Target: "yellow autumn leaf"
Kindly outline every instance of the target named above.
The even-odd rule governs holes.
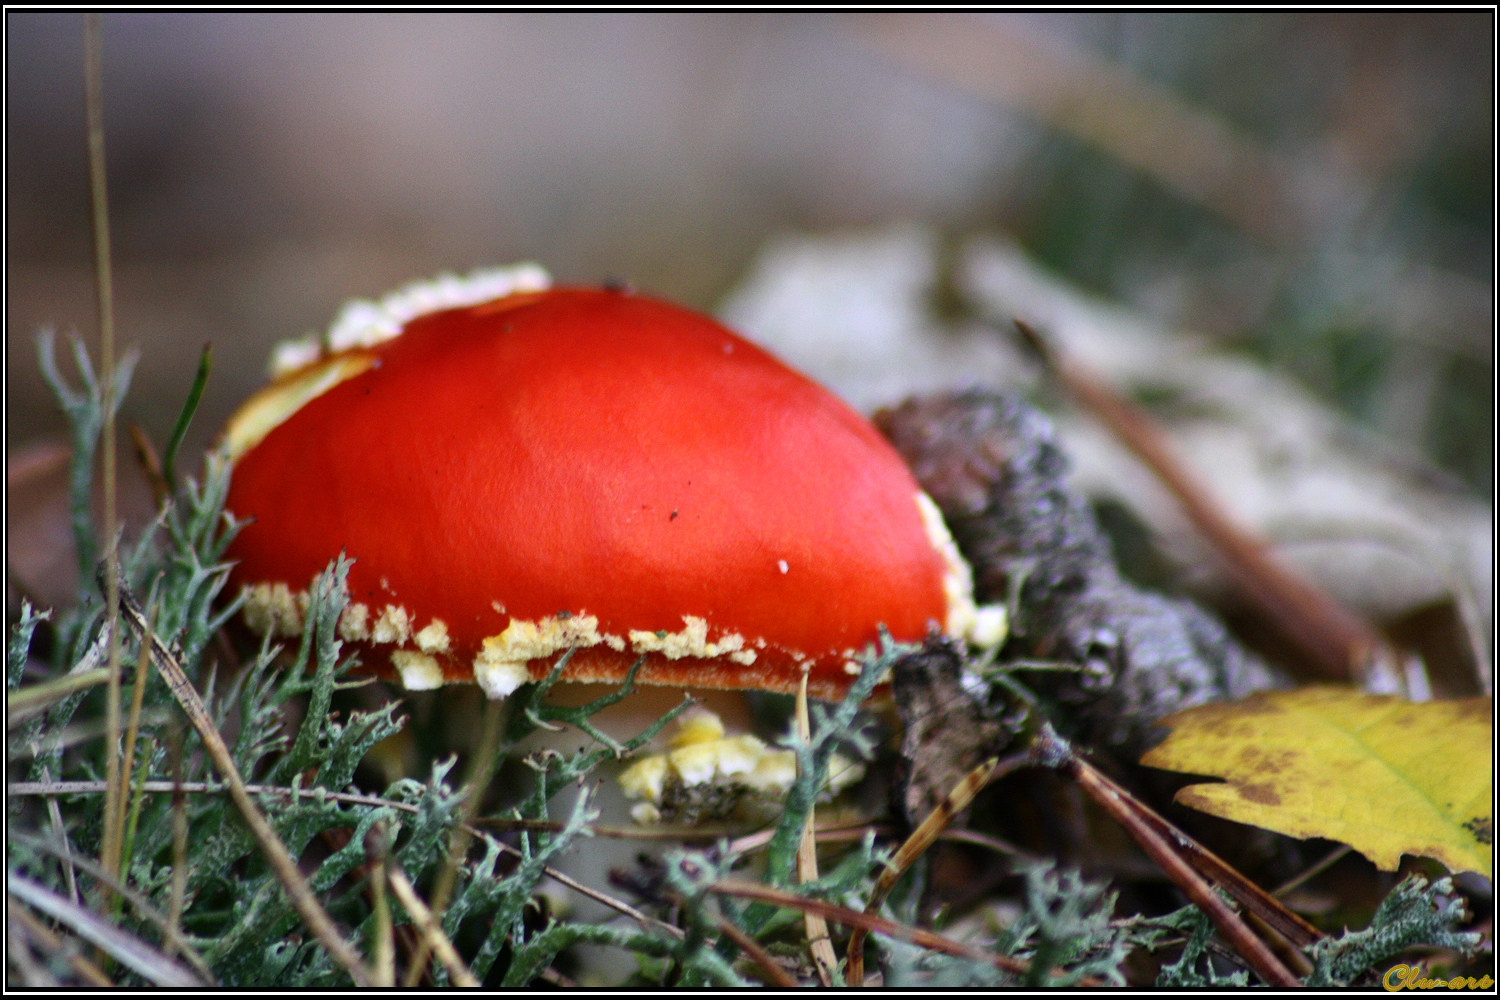
[[[1312,687],[1292,691],[1260,693],[1240,702],[1205,705],[1178,713],[1161,722],[1172,731],[1167,740],[1141,758],[1147,766],[1224,778],[1224,783],[1190,785],[1177,792],[1176,801],[1204,812],[1300,838],[1319,837],[1347,843],[1384,870],[1395,870],[1403,853],[1437,859],[1453,871],[1476,871],[1490,877],[1492,868],[1494,751],[1491,698],[1419,703],[1342,688]]]

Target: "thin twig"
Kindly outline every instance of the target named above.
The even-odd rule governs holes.
[[[131,707],[127,722],[125,742],[121,772],[121,780],[126,789],[130,788],[134,765],[134,758],[150,660],[148,643],[140,643]],[[131,796],[126,796],[120,800],[118,815],[107,817],[107,821],[117,826],[114,836],[123,848],[126,841],[125,831]],[[129,864],[128,854],[122,854],[118,869],[120,881],[126,883]],[[153,606],[148,623],[148,630],[154,634],[159,610],[159,606]],[[146,772],[143,766],[142,775]]]
[[[991,953],[918,928],[913,928],[834,904],[757,884],[732,881],[710,882],[705,888],[710,892],[769,903],[787,908],[816,911],[826,918],[851,927],[862,927],[867,931],[910,942],[929,949],[960,957],[992,964],[1005,971],[1023,976],[1032,966],[1025,960]],[[1083,977],[1077,985],[1094,987],[1107,985],[1095,977]],[[1053,976],[1064,975],[1061,970],[1053,970]]]
[[[448,971],[453,983],[462,987],[478,987],[482,985],[464,963],[443,931],[434,910],[428,908],[418,895],[398,863],[392,861],[387,870],[389,884],[400,902],[413,919],[422,935],[422,939],[428,950],[435,955]]]
[[[549,966],[537,973],[537,978],[557,987],[568,989],[577,988],[579,984],[556,970],[555,968]]]
[[[1353,848],[1348,845],[1340,845],[1317,862],[1270,893],[1274,897],[1281,897],[1288,894],[1312,878],[1326,870],[1351,852]]]
[[[52,829],[61,847],[60,859],[62,860],[65,879],[71,901],[75,903],[80,903],[71,843],[64,826],[56,796],[47,796],[46,804]],[[42,767],[43,781],[50,781],[50,771],[45,763]]]
[[[200,697],[174,656],[148,629],[143,616],[128,592],[120,588],[121,610],[142,643],[149,643],[152,655],[161,674],[201,738],[205,749],[228,786],[228,791],[293,905],[307,926],[359,986],[370,986],[370,973],[359,954],[345,941],[307,884],[287,850],[247,790],[229,750]]]
[[[1323,934],[1237,870],[1124,789],[1100,775],[1101,779],[1108,782],[1131,813],[1172,847],[1176,853],[1203,877],[1298,948],[1307,948],[1323,938]]]
[[[1023,849],[999,837],[966,829],[948,829],[939,834],[940,839],[976,845],[998,853],[1026,860],[1039,860],[1039,856]]]
[[[777,963],[774,958],[748,934],[732,922],[720,915],[715,918],[717,928],[748,956],[765,975],[770,985],[780,988],[797,988],[800,984]]]
[[[1023,752],[1008,758],[1004,767],[996,757],[983,762],[957,783],[943,802],[936,807],[912,833],[886,864],[871,893],[865,908],[866,914],[875,915],[897,882],[932,845],[952,820],[968,806],[979,791],[996,778],[1032,761],[1031,754]],[[864,964],[863,959],[866,930],[855,927],[848,946],[847,982],[852,989],[863,985]]]
[[[1172,843],[1141,817],[1144,807],[1074,752],[1070,746],[1044,728],[1033,745],[1039,758],[1068,771],[1083,790],[1125,829],[1189,899],[1208,915],[1220,932],[1266,983],[1277,988],[1291,988],[1302,985],[1269,948],[1226,903],[1206,880],[1174,850]]]
[[[186,795],[182,788],[182,736],[180,727],[173,726],[168,735],[168,748],[169,768],[173,776],[171,784],[172,802],[171,810],[173,867],[171,876],[167,931],[169,936],[168,955],[174,954],[176,947],[175,938],[180,935],[181,917],[185,908],[188,874],[187,843],[189,831],[186,808]]]

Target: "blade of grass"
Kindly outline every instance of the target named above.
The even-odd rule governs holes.
[[[142,641],[140,645],[130,712],[128,717],[122,766],[122,782],[129,788],[134,767],[134,756],[139,730],[146,681],[149,675],[150,656],[148,643]],[[142,795],[138,792],[131,796],[129,801],[121,799],[119,814],[108,819],[118,827],[115,836],[122,846],[120,864],[116,872],[122,883],[128,881],[128,859],[131,851],[125,846],[127,815],[134,814],[137,818]],[[154,605],[151,609],[148,628],[154,636],[159,607]],[[143,767],[140,775],[143,781],[146,772]]]
[[[170,788],[172,795],[171,819],[172,827],[172,870],[166,932],[169,939],[167,955],[175,955],[177,947],[177,939],[180,935],[181,919],[185,907],[188,876],[187,844],[189,831],[186,797],[182,787],[183,764],[182,755],[182,735],[179,728],[173,727],[168,736],[168,754],[169,770],[173,777]]]
[[[95,275],[98,280],[100,387],[103,393],[104,509],[105,612],[110,624],[108,692],[105,703],[104,773],[110,789],[104,798],[105,831],[103,855],[104,867],[113,872],[120,863],[120,830],[111,821],[125,796],[120,774],[120,630],[114,626],[119,619],[120,561],[115,459],[115,329],[114,274],[110,266],[109,233],[109,190],[105,180],[104,135],[104,71],[103,42],[99,29],[99,14],[84,14],[83,31],[84,100],[88,112],[89,190],[93,213]],[[100,906],[108,908],[111,896],[106,892]]]
[[[838,980],[838,961],[833,949],[826,922],[822,916],[809,910],[804,912],[804,923],[809,947],[819,979],[824,987],[832,987]],[[814,820],[815,810],[808,809],[797,855],[799,881],[804,883],[818,881],[818,870]],[[805,743],[810,743],[812,735],[807,696],[808,670],[804,667],[795,704],[795,713],[798,736]]]
[[[372,973],[375,986],[381,988],[395,988],[395,956],[393,927],[386,889],[389,878],[389,845],[382,822],[377,822],[366,837],[366,868],[372,899],[373,920],[371,931]]]
[[[137,461],[147,480],[153,499],[158,510],[162,509],[169,500],[172,494],[161,468],[160,462],[145,430],[134,422],[130,422],[127,429],[133,445]]]
[[[162,475],[171,496],[176,494],[175,462],[180,448],[203,394],[211,369],[211,343],[205,343],[201,354],[198,368],[186,399],[175,423],[167,444],[162,461]]]
[[[331,792],[321,788],[297,788],[271,785],[245,784],[246,792],[255,796],[279,795],[290,803],[299,798],[313,798],[352,804],[384,807],[417,815],[421,808],[414,804],[364,794]],[[658,921],[626,903],[576,880],[553,868],[543,866],[543,873],[556,882],[614,910],[642,925],[681,939],[684,932],[678,927]],[[53,782],[17,782],[6,785],[6,795],[62,795],[101,794],[107,786],[103,781],[57,781]],[[191,793],[224,793],[229,786],[200,782],[144,781],[140,786],[145,793],[172,793],[176,797]],[[556,831],[564,828],[562,823],[521,822],[513,825],[519,829],[541,829]],[[515,858],[524,857],[518,848],[496,841],[498,848]],[[471,825],[468,829],[471,836],[488,837],[485,832]]]
[[[498,764],[500,739],[505,730],[517,699],[488,700],[484,713],[479,745],[470,763],[470,772],[464,786],[462,811],[449,843],[449,848],[433,888],[432,905],[439,925],[457,879],[459,867],[467,854],[471,839],[472,822],[480,807],[481,801]],[[407,988],[415,987],[425,972],[430,953],[428,936],[424,934],[418,950],[408,968],[402,985]]]
[[[74,692],[106,682],[109,676],[107,666],[76,673],[71,673],[59,678],[23,688],[9,694],[6,701],[7,728],[11,728]]]
[[[201,989],[208,985],[190,970],[162,955],[138,939],[120,930],[93,913],[14,872],[7,872],[7,887],[10,894],[30,906],[45,913],[112,957],[158,986]]]
[[[142,894],[119,882],[96,863],[79,855],[74,860],[79,870],[97,880],[112,884],[113,889],[145,920],[162,930],[164,948],[170,958],[180,951],[184,959],[208,982],[213,983],[213,972],[206,962],[172,923],[168,915],[164,915]],[[18,842],[22,842],[35,849],[61,857],[65,848],[55,843],[17,831],[12,831],[10,836]]]
[[[66,943],[48,927],[33,916],[15,900],[11,898],[8,902],[8,914],[12,922],[21,926],[30,937],[41,946],[51,952],[54,960],[64,952]],[[67,955],[67,961],[76,973],[91,985],[98,988],[111,988],[117,985],[92,962],[85,957],[75,952]]]

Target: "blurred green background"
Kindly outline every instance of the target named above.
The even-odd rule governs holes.
[[[103,17],[107,130],[120,339],[145,351],[126,415],[164,439],[205,341],[213,341],[218,365],[193,435],[201,445],[261,379],[271,343],[325,325],[341,302],[436,272],[534,258],[565,282],[617,278],[699,308],[714,308],[771,235],[917,221],[952,235],[1001,234],[1071,281],[1290,372],[1323,400],[1487,498],[1493,498],[1494,13],[953,14],[108,14]],[[7,450],[62,428],[35,368],[33,334],[44,324],[95,335],[83,116],[81,14],[7,11]]]

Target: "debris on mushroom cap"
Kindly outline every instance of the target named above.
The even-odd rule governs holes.
[[[524,266],[406,287],[383,301],[347,306],[327,337],[278,351],[279,376],[232,417],[226,436],[236,467],[226,508],[247,523],[230,548],[250,627],[282,637],[301,633],[310,579],[342,550],[355,559],[339,636],[364,646],[369,667],[418,690],[469,679],[502,698],[573,650],[564,678],[617,682],[640,656],[642,683],[793,690],[805,670],[813,696],[836,697],[846,689],[883,624],[897,640],[917,641],[933,626],[988,644],[1004,638],[1004,610],[975,608],[970,575],[937,513],[893,450],[867,422],[826,391],[706,317],[623,291],[549,288],[540,268]]]

